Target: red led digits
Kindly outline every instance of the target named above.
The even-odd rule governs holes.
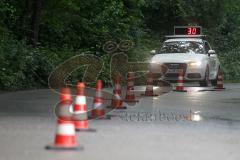
[[[196,35],[197,33],[197,29],[195,28],[189,27],[187,31],[187,34],[190,35]]]
[[[192,35],[196,35],[197,31],[197,29],[196,28],[192,28]]]
[[[192,28],[188,28],[188,30],[187,34],[190,35],[191,35],[192,31]]]
[[[202,33],[202,27],[200,26],[175,26],[174,29],[174,35],[201,35]]]

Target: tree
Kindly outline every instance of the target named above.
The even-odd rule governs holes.
[[[43,0],[35,0],[34,7],[34,9],[32,17],[32,42],[35,47],[38,45],[39,35],[39,29],[41,17],[42,7]]]

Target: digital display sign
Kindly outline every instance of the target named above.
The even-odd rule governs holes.
[[[174,27],[174,34],[177,35],[201,35],[202,33],[202,27],[198,26],[181,26],[177,27]]]

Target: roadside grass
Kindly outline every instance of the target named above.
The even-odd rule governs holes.
[[[240,83],[240,80],[224,80],[224,83]]]

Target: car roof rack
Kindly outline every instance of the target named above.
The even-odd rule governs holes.
[[[205,40],[206,38],[207,40],[207,36],[205,35],[169,35],[165,36],[166,39],[175,38],[200,38]]]

